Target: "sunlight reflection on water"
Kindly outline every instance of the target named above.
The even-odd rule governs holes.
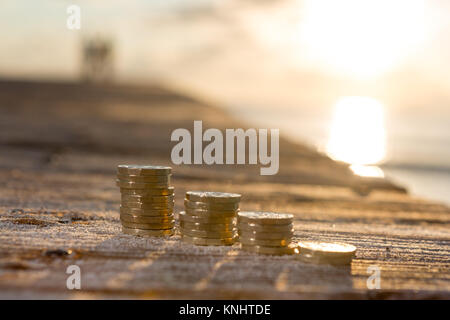
[[[374,165],[378,164],[384,160],[386,155],[386,134],[384,118],[384,107],[380,102],[370,97],[351,96],[339,99],[334,108],[334,113],[327,145],[326,150],[329,156],[333,159],[349,163],[353,172],[358,175],[372,177],[384,177],[382,170]]]

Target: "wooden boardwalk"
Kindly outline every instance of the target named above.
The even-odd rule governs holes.
[[[157,87],[93,86],[89,85],[0,81],[0,298],[144,298],[148,299],[219,298],[289,299],[310,298],[342,299],[353,298],[427,298],[450,299],[450,207],[411,197],[401,188],[386,181],[354,177],[344,165],[334,162],[306,147],[282,140],[280,144],[280,173],[275,176],[259,176],[259,166],[173,166],[173,183],[176,194],[176,211],[182,210],[184,193],[188,190],[232,191],[242,194],[241,210],[256,210],[288,212],[295,214],[295,238],[349,242],[359,248],[350,268],[306,264],[287,256],[280,257],[257,255],[240,251],[238,244],[231,247],[198,247],[181,243],[178,235],[166,239],[133,237],[121,233],[118,210],[120,195],[114,183],[116,165],[122,163],[170,164],[170,133],[178,127],[192,130],[193,120],[203,120],[204,128],[246,128],[218,108]],[[81,290],[68,290],[66,268],[73,263],[81,267]],[[368,267],[374,265],[381,269],[381,290],[367,289]]]

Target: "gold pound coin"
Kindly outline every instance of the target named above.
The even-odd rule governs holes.
[[[193,209],[185,208],[185,213],[188,215],[204,217],[221,218],[227,218],[236,217],[237,211],[221,211],[198,209]]]
[[[174,229],[162,230],[146,230],[129,228],[122,226],[122,232],[126,234],[138,236],[142,236],[146,237],[151,236],[156,237],[171,236],[175,233]]]
[[[187,229],[194,230],[216,231],[224,231],[228,232],[232,231],[236,231],[236,224],[232,223],[228,224],[215,224],[201,223],[185,222],[180,220],[180,227]]]
[[[128,175],[118,174],[117,176],[118,180],[123,181],[135,182],[144,183],[150,183],[152,184],[157,183],[170,183],[171,178],[170,180],[171,175],[163,176],[146,176],[132,175]]]
[[[123,227],[130,228],[148,230],[163,230],[172,229],[175,225],[175,221],[173,221],[166,223],[157,223],[153,224],[147,223],[134,223],[125,221],[121,221]]]
[[[284,213],[264,212],[239,212],[238,217],[238,222],[249,223],[282,225],[289,224],[293,222],[293,215]]]
[[[205,238],[212,239],[216,239],[231,238],[236,237],[236,232],[234,231],[220,231],[222,232],[216,231],[196,230],[181,228],[180,229],[181,233],[188,236],[193,237]]]
[[[148,223],[152,224],[163,223],[169,223],[175,221],[174,215],[173,214],[166,216],[149,217],[132,215],[128,214],[120,214],[120,220],[123,221],[131,223]]]
[[[164,196],[173,195],[174,193],[174,187],[166,187],[162,188],[142,189],[136,189],[120,188],[120,191],[122,195],[127,195],[142,196],[146,197],[151,196]]]
[[[145,183],[135,182],[120,180],[116,180],[116,185],[121,188],[128,189],[141,189],[145,190],[152,189],[157,189],[168,188],[170,184],[168,182],[154,183]]]
[[[236,220],[234,216],[228,217],[222,217],[224,216],[216,217],[212,217],[205,215],[194,215],[186,214],[186,212],[182,211],[179,213],[179,217],[180,221],[197,223],[218,224],[226,224],[235,223]]]
[[[183,234],[181,236],[182,241],[188,243],[196,245],[205,246],[221,246],[230,245],[235,244],[236,240],[235,238],[215,239],[211,239],[195,237],[191,237]]]
[[[290,240],[284,239],[258,239],[241,237],[240,236],[239,240],[242,244],[246,245],[250,245],[254,246],[255,245],[271,247],[285,247],[289,245],[290,244]]]
[[[356,247],[352,245],[343,243],[333,243],[314,241],[299,241],[297,244],[297,253],[296,258],[297,258],[305,262],[320,264],[345,265],[350,264],[356,252]]]
[[[249,231],[254,232],[276,232],[274,233],[290,232],[294,228],[292,222],[291,224],[281,225],[267,225],[251,223],[246,223],[240,222],[242,223],[238,223],[238,228],[241,230]]]
[[[216,192],[194,191],[187,191],[186,194],[186,199],[196,202],[201,202],[224,203],[237,203],[241,200],[241,195],[233,193]]]
[[[293,236],[294,235],[294,231],[293,229],[287,232],[262,232],[250,231],[238,229],[239,235],[242,237],[267,240],[276,239],[274,240],[283,239],[290,240]]]
[[[245,251],[259,254],[272,255],[289,255],[294,254],[295,247],[294,247],[290,245],[286,247],[271,247],[255,245],[247,245],[241,244],[241,249]]]
[[[171,167],[163,166],[140,165],[118,165],[117,170],[118,174],[133,175],[147,176],[162,175],[166,175],[171,174]]]
[[[218,204],[214,203],[196,202],[185,199],[184,202],[185,208],[194,209],[212,210],[219,211],[234,211],[238,209],[239,209],[239,203],[224,204],[222,203]]]
[[[122,195],[121,196],[121,201],[124,202],[128,202],[149,203],[170,203],[174,202],[174,197],[173,195],[167,196],[149,196],[129,195],[124,194]]]
[[[168,216],[173,214],[173,210],[172,209],[156,210],[143,209],[135,208],[129,208],[120,206],[120,213],[123,214],[127,214],[137,216],[150,216],[154,217],[163,216]]]
[[[153,210],[162,210],[173,209],[174,205],[174,203],[162,204],[164,203],[147,203],[129,202],[121,202],[122,207],[131,208],[135,208]]]

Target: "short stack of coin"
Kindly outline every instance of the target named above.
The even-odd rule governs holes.
[[[120,188],[121,196],[120,217],[122,225],[122,231],[127,234],[142,236],[169,236],[174,234],[174,230],[175,222],[173,213],[174,201],[174,188],[170,186],[171,168],[162,166],[120,165],[117,170],[117,177],[116,184]]]
[[[231,193],[192,191],[187,191],[185,202],[185,211],[179,213],[180,230],[183,241],[197,245],[231,245],[235,242],[237,237],[236,228],[236,216],[239,211],[239,203],[242,195]]]
[[[293,248],[290,244],[294,233],[293,222],[293,215],[289,214],[266,212],[240,212],[238,215],[238,227],[239,239],[241,243],[241,248],[246,251],[262,254],[277,255],[292,254],[294,253]]]

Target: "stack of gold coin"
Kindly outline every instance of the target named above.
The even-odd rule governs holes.
[[[238,227],[239,239],[241,243],[241,248],[246,251],[263,254],[277,255],[292,254],[294,253],[294,247],[290,245],[294,233],[293,222],[293,215],[289,214],[266,212],[238,212]]]
[[[142,236],[169,236],[174,234],[174,230],[175,222],[173,213],[174,201],[174,188],[170,186],[171,168],[162,166],[124,165],[119,165],[117,171],[117,177],[116,184],[120,188],[121,196],[120,217],[122,225],[122,231],[127,234]]]
[[[197,245],[232,245],[236,240],[236,215],[239,211],[239,202],[242,195],[231,193],[192,191],[187,191],[185,202],[185,211],[179,213],[180,230],[183,241]]]

